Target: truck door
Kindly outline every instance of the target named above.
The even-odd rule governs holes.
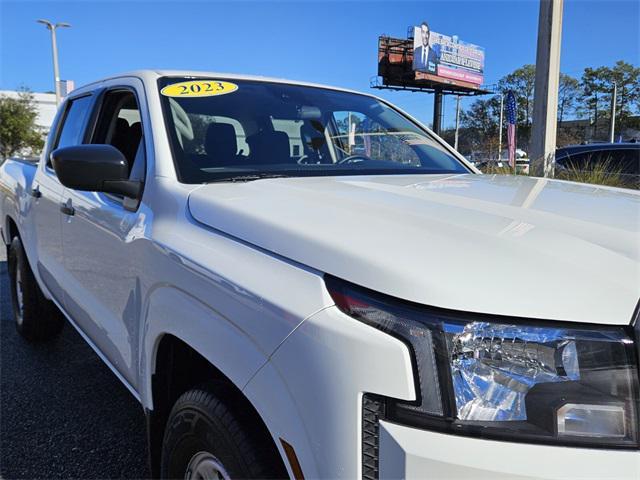
[[[92,95],[88,94],[67,101],[59,115],[59,119],[53,127],[45,154],[37,170],[32,186],[31,194],[34,198],[31,214],[34,222],[35,242],[37,265],[32,265],[51,294],[60,305],[64,305],[63,282],[64,274],[61,232],[61,213],[60,208],[64,187],[59,181],[52,167],[49,153],[57,148],[79,144],[83,143],[83,137],[93,101]]]
[[[147,218],[144,207],[131,199],[98,192],[88,192],[66,189],[62,200],[69,209],[62,223],[65,271],[69,278],[66,287],[66,306],[73,319],[133,391],[137,391],[138,330],[141,306],[141,277]],[[94,132],[88,143],[110,144],[119,149],[127,159],[130,167],[130,178],[144,181],[146,173],[146,157],[141,110],[135,86],[140,83],[138,91],[142,92],[142,85],[137,79],[121,80],[117,86],[109,87],[102,93]]]

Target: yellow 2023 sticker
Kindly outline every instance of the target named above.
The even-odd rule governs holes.
[[[198,80],[194,81],[189,81],[172,84],[165,87],[161,90],[161,95],[172,97],[203,97],[221,95],[235,92],[239,87],[235,84],[230,82],[215,80]]]

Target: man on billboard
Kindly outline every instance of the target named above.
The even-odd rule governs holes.
[[[434,49],[430,45],[430,28],[426,22],[422,22],[419,28],[415,28],[414,39],[414,46],[413,69],[420,71],[432,73],[436,74],[436,68],[439,58],[439,45],[435,45]]]

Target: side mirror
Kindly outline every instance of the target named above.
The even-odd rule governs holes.
[[[127,160],[121,152],[111,145],[103,144],[85,144],[75,146],[65,147],[54,150],[51,154],[52,165],[61,183],[65,186],[74,190],[102,192],[122,195],[136,199],[140,197],[142,183],[128,180],[129,172]]]

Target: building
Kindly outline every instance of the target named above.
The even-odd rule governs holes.
[[[607,142],[609,138],[610,119],[603,115],[596,123],[589,119],[579,119],[565,120],[558,124],[558,129],[566,131],[573,132],[574,136],[579,139],[579,143]],[[621,125],[619,120],[617,120],[614,141],[631,142],[640,142],[640,116],[631,116],[626,119],[627,126]]]

